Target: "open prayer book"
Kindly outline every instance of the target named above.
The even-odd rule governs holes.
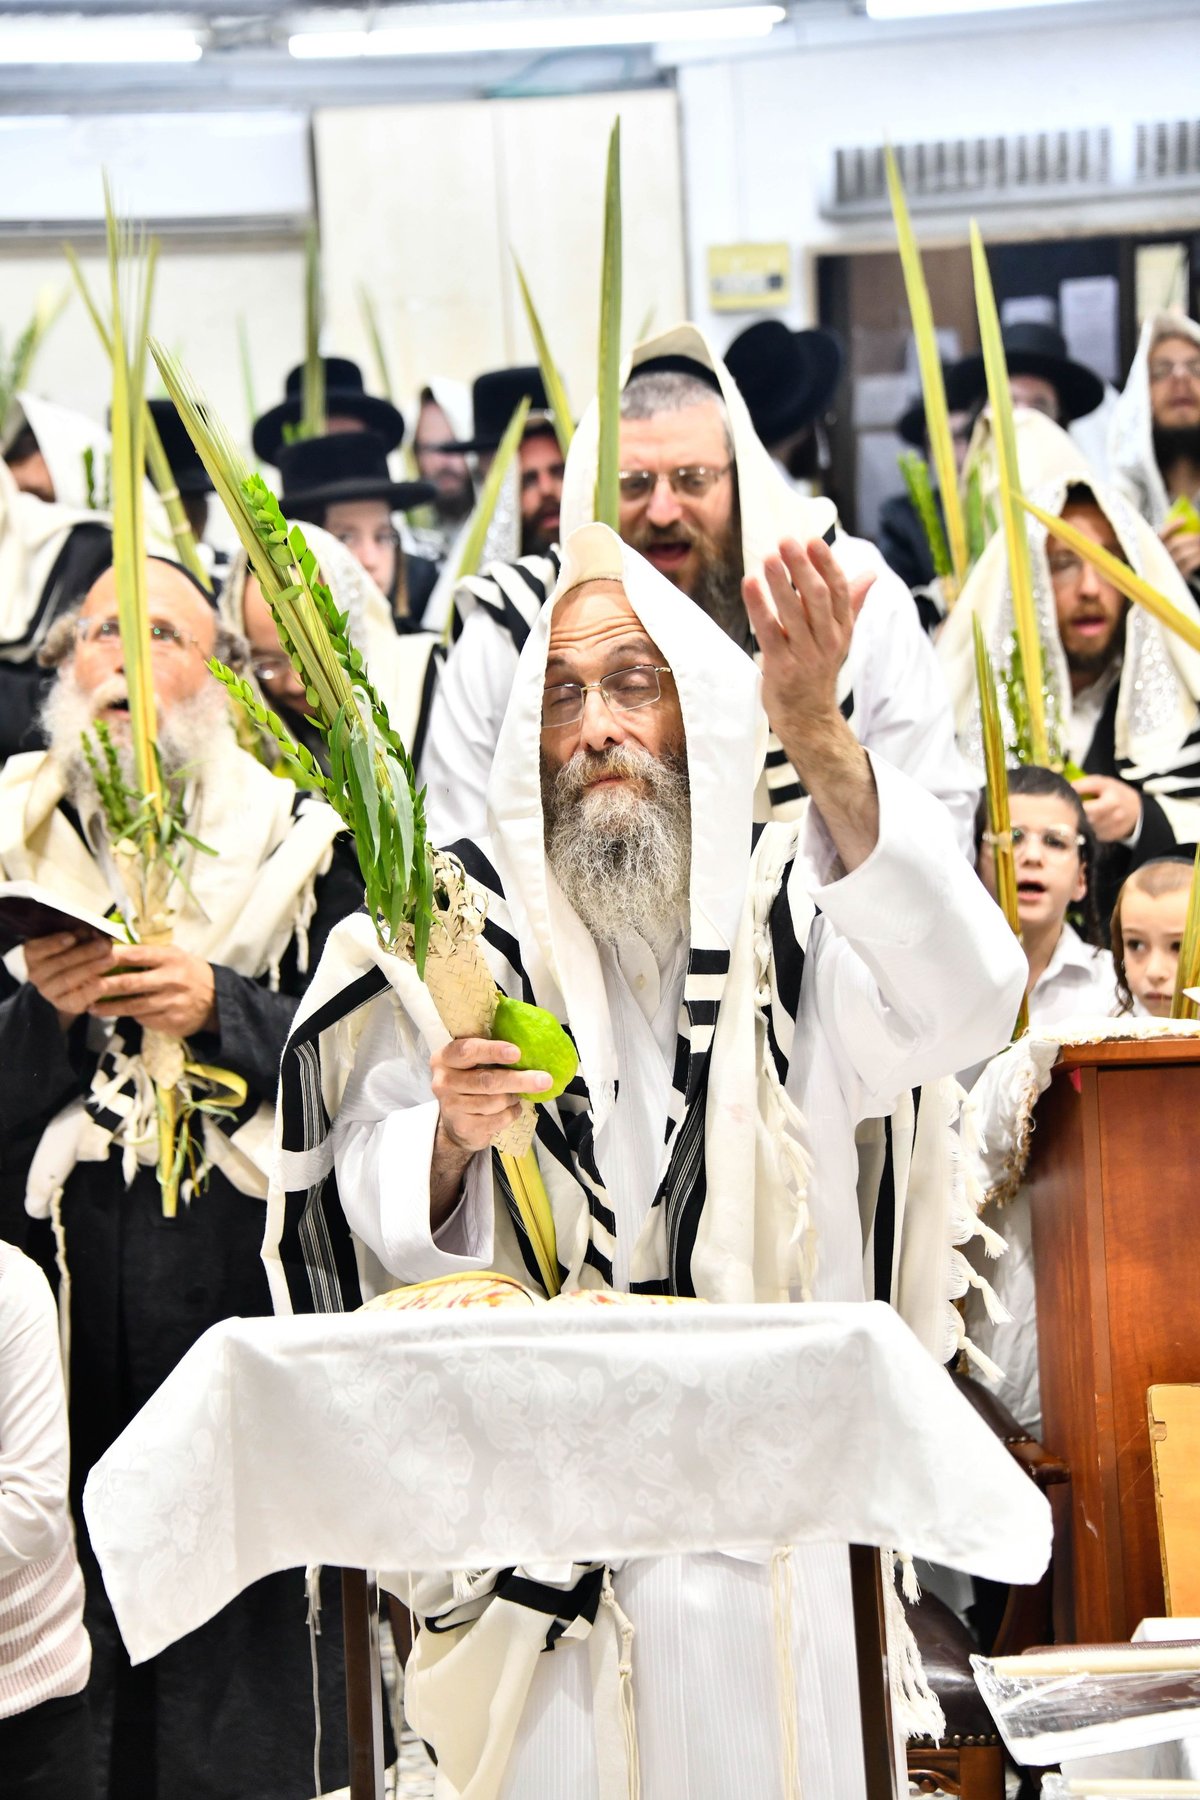
[[[69,931],[81,933],[88,931],[122,941],[125,934],[121,923],[69,902],[60,894],[29,880],[0,881],[0,957],[29,940]]]
[[[634,1294],[608,1289],[576,1290],[550,1299],[504,1274],[489,1271],[448,1275],[388,1291],[367,1302],[361,1310],[419,1310],[470,1307],[540,1306],[588,1303],[597,1305],[704,1304],[685,1297]]]

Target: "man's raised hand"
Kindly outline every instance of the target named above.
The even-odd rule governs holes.
[[[806,548],[787,538],[764,563],[764,579],[749,577],[743,581],[743,598],[762,656],[764,706],[775,732],[782,739],[801,737],[814,725],[837,714],[837,677],[847,654],[856,619],[875,576],[865,575],[850,581],[823,540],[812,540]]]

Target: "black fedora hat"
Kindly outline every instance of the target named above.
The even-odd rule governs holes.
[[[948,413],[970,412],[981,397],[973,370],[964,361],[942,365]],[[905,442],[923,452],[925,448],[926,414],[923,394],[919,394],[896,422],[894,429]]]
[[[387,452],[398,447],[404,435],[405,421],[400,411],[388,401],[366,393],[360,368],[351,360],[335,357],[322,358],[325,374],[325,409],[327,418],[347,418],[360,420],[365,428],[374,431],[382,438]],[[254,452],[261,461],[278,467],[284,440],[284,426],[300,423],[303,407],[303,365],[290,371],[286,379],[284,400],[263,414],[254,424],[252,438]]]
[[[828,412],[842,370],[844,353],[835,334],[821,329],[791,330],[782,320],[770,319],[756,322],[738,335],[729,346],[724,361],[746,401],[757,436],[769,447],[818,422]]]
[[[418,481],[393,481],[387,466],[387,446],[375,431],[349,431],[301,440],[281,448],[279,466],[282,479],[280,506],[286,516],[309,517],[308,508],[323,508],[341,502],[376,499],[384,501],[391,511],[405,511],[434,499],[437,493],[432,484]]]
[[[447,450],[461,452],[489,452],[498,448],[505,430],[522,399],[528,397],[531,405],[524,435],[553,430],[545,388],[539,367],[523,366],[488,372],[479,376],[472,386],[473,434],[469,440],[454,442],[442,447]]]
[[[215,487],[201,460],[172,400],[165,398],[151,398],[148,403],[179,494],[183,497],[201,497],[213,492]]]
[[[1002,328],[1002,340],[1010,376],[1023,374],[1041,377],[1054,387],[1058,395],[1064,425],[1089,414],[1102,403],[1105,385],[1094,372],[1068,356],[1065,338],[1055,327],[1034,321],[1018,321]],[[973,384],[975,391],[969,404],[986,397],[986,378],[982,353],[965,358],[956,366],[963,371],[963,381]]]

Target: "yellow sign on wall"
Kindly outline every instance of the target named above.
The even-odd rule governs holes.
[[[741,243],[710,246],[708,250],[709,305],[712,310],[722,312],[770,310],[786,306],[791,300],[791,252],[788,243]]]

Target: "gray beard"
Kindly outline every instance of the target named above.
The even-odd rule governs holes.
[[[562,891],[594,939],[610,946],[638,934],[660,955],[678,935],[688,917],[691,859],[690,786],[683,752],[659,758],[629,746],[615,746],[604,752],[578,751],[564,767],[552,773],[543,762],[542,784],[545,842],[548,860]],[[640,794],[620,787],[586,794],[584,788],[604,770],[639,777],[648,791]]]
[[[725,554],[702,565],[692,596],[695,603],[743,650],[749,652],[752,647],[752,634],[741,591],[743,565],[739,539],[734,535]]]
[[[115,696],[125,696],[124,680],[118,676],[89,695],[80,688],[72,668],[63,667],[42,708],[41,719],[51,761],[59,772],[67,796],[83,817],[99,804],[94,779],[84,754],[82,741],[85,732],[94,751],[98,749],[94,733],[95,720]],[[159,716],[157,742],[164,775],[171,779],[200,771],[216,752],[234,742],[225,693],[215,683]],[[115,737],[114,744],[124,778],[131,787],[136,785],[131,745]]]

